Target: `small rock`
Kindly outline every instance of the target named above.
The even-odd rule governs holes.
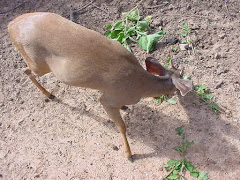
[[[222,39],[223,39],[227,36],[225,35],[227,34],[223,33],[219,35],[218,36]]]
[[[113,148],[113,150],[118,151],[120,149],[118,147],[114,145]]]
[[[172,10],[176,7],[174,5],[170,4],[168,7],[169,10]]]
[[[223,80],[221,80],[217,82],[214,88],[217,89],[223,84]]]
[[[187,8],[187,10],[191,10],[192,6],[191,8],[191,5],[188,5]]]
[[[178,41],[178,39],[176,38],[168,38],[170,39],[166,39],[166,43],[172,45],[176,44]]]
[[[180,50],[184,51],[189,49],[189,45],[187,44],[179,44],[179,46]]]
[[[216,53],[214,57],[216,58],[214,59],[220,59],[221,57],[221,55]]]

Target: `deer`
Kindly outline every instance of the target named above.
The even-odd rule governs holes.
[[[173,94],[178,89],[183,97],[194,88],[191,81],[182,79],[181,72],[171,63],[172,67],[166,70],[154,57],[148,57],[145,61],[147,71],[142,67],[135,56],[118,42],[110,39],[97,32],[84,27],[69,20],[57,14],[45,12],[38,12],[24,14],[17,17],[8,24],[8,31],[12,43],[20,53],[26,63],[27,67],[22,70],[45,96],[50,99],[54,99],[56,97],[50,93],[35,79],[51,72],[55,75],[57,79],[66,84],[72,86],[83,87],[98,90],[102,93],[99,101],[110,118],[115,124],[119,130],[123,140],[125,155],[128,159],[132,159],[132,153],[127,139],[126,130],[126,126],[120,114],[120,110],[123,106],[135,104],[139,102],[141,98],[152,97],[157,97],[164,94]]]

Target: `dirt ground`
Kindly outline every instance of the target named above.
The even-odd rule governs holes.
[[[187,23],[193,27],[191,35],[194,45],[200,47],[194,52],[182,51],[172,52],[173,45],[165,45],[161,42],[151,55],[163,63],[170,57],[174,58],[176,64],[180,67],[185,67],[185,73],[190,76],[195,84],[206,84],[214,95],[214,101],[224,107],[225,113],[217,115],[191,93],[184,97],[177,96],[178,101],[177,105],[171,105],[166,102],[159,104],[152,98],[143,99],[138,104],[129,106],[122,114],[127,126],[127,131],[130,145],[134,154],[134,163],[128,161],[124,156],[122,141],[120,134],[115,126],[109,119],[99,102],[100,92],[94,90],[67,86],[59,81],[51,73],[37,79],[61,101],[46,101],[39,91],[21,71],[26,65],[19,53],[15,51],[7,32],[7,24],[16,17],[22,14],[30,12],[55,12],[69,19],[69,7],[80,8],[90,1],[64,0],[30,0],[20,1],[0,0],[0,64],[0,114],[0,179],[12,180],[29,179],[61,179],[65,180],[90,179],[148,179],[153,180],[161,179],[165,174],[162,166],[171,158],[180,159],[179,155],[172,148],[180,143],[180,139],[175,132],[176,127],[183,126],[190,140],[196,142],[188,152],[187,157],[200,171],[208,171],[211,179],[216,180],[240,180],[240,115],[239,110],[240,100],[240,36],[240,1],[228,0],[228,14],[225,1],[219,0],[214,1],[206,0],[169,0],[167,5],[153,8],[148,7],[162,4],[162,0],[150,0],[143,3],[139,8],[142,16],[153,15],[152,29],[156,31],[161,28],[168,32],[162,42],[169,38],[175,37],[181,39],[182,24]],[[80,11],[75,18],[77,23],[104,34],[103,26],[119,19],[122,12],[128,11],[136,5],[137,0],[96,0],[93,4]],[[149,56],[136,45],[131,49],[144,67],[144,59]],[[219,81],[223,82],[220,87],[215,88]]]

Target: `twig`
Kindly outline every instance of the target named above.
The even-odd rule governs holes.
[[[95,0],[93,0],[87,4],[83,6],[79,9],[73,10],[72,8],[71,11],[73,14],[78,12],[84,9],[93,3]]]
[[[93,6],[98,9],[106,13],[107,14],[109,13],[105,10],[101,8],[94,4],[91,6]]]
[[[166,6],[166,4],[159,4],[161,5],[149,6],[145,6],[145,8],[150,9],[161,7]]]
[[[189,17],[200,18],[209,19],[209,17],[207,16],[196,15],[182,14],[184,15],[178,14],[164,14],[161,16],[180,16]],[[159,14],[155,15],[152,16],[154,17],[159,16]]]
[[[72,8],[70,10],[70,20],[74,22],[75,22],[75,20],[74,15],[78,12],[86,8],[94,2],[94,0],[92,0],[92,1],[86,4],[79,9],[76,9],[76,10]]]
[[[179,165],[175,167],[166,175],[160,180],[162,180],[166,179],[174,170],[177,170],[175,169],[181,165],[181,162]]]
[[[231,21],[232,17],[229,11],[228,2],[228,0],[224,0],[226,9],[227,11],[227,13],[230,18]]]
[[[4,11],[0,12],[0,14],[5,14],[6,13],[14,10],[21,6],[27,2],[29,1],[23,1],[22,3],[18,5],[11,9]]]

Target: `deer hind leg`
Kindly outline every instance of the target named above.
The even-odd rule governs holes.
[[[115,124],[118,128],[122,136],[123,141],[124,145],[125,155],[128,159],[132,161],[131,155],[132,156],[131,150],[127,139],[126,132],[126,127],[124,122],[121,116],[120,111],[121,106],[117,107],[109,106],[103,95],[100,99],[100,101],[103,106],[103,107],[111,119]]]
[[[37,77],[31,72],[33,71],[37,76],[41,76],[49,72],[50,72],[50,70],[48,66],[43,63],[38,64],[30,58],[28,54],[25,50],[22,45],[13,41],[15,46],[17,48],[24,59],[28,67],[22,69],[22,72],[26,74],[35,85],[40,89],[42,93],[50,99],[54,99],[56,97],[51,94],[37,81],[35,77]]]

